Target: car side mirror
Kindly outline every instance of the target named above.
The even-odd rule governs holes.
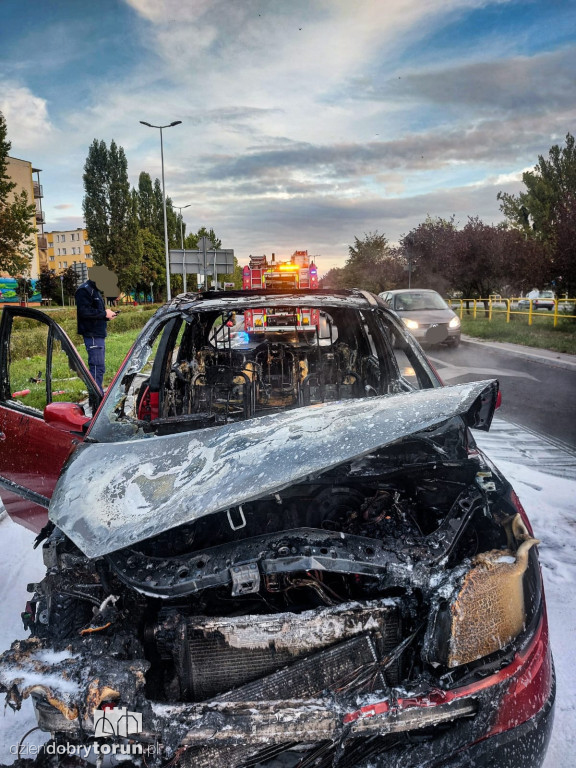
[[[53,402],[46,406],[43,413],[45,422],[51,426],[62,431],[83,433],[91,419],[85,415],[82,406],[76,403],[60,402]]]

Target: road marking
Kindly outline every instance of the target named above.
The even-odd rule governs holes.
[[[475,431],[474,436],[481,449],[498,464],[498,460],[505,460],[523,466],[532,467],[543,473],[563,478],[576,479],[576,451],[543,435],[497,416],[493,420],[489,433]],[[528,482],[522,481],[532,487],[536,487]]]
[[[443,379],[451,380],[460,376],[473,374],[482,376],[483,378],[488,377],[500,378],[506,376],[529,379],[537,382],[541,380],[532,375],[522,372],[513,371],[509,369],[501,369],[481,368],[462,366],[447,362],[442,359],[428,356],[431,361],[438,367]],[[449,371],[443,372],[445,368],[451,369]]]

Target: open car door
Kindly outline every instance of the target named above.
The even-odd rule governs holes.
[[[85,429],[102,398],[99,388],[65,332],[46,314],[33,309],[4,306],[0,327],[0,496],[10,517],[36,533],[47,523],[47,509],[56,481],[69,454],[83,438]]]

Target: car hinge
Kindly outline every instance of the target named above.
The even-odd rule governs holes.
[[[235,565],[230,568],[230,573],[232,581],[232,596],[238,596],[255,593],[259,592],[261,579],[259,569],[257,563],[254,562],[241,565]]]

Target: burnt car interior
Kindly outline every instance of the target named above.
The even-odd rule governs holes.
[[[92,710],[120,706],[143,713],[148,726],[143,738],[162,746],[154,766],[168,758],[183,766],[368,766],[370,758],[387,753],[405,767],[423,765],[433,744],[438,756],[484,738],[494,716],[494,688],[450,701],[454,687],[472,686],[504,667],[529,642],[542,615],[541,585],[535,544],[510,485],[485,462],[461,416],[455,416],[261,498],[222,510],[95,559],[87,558],[62,531],[49,524],[40,537],[48,575],[35,585],[23,619],[33,636],[2,655],[5,666],[23,672],[12,686],[0,677],[14,709],[27,695],[34,697],[39,726],[81,744],[92,731]],[[110,394],[101,419],[112,435],[148,440],[326,402],[396,394],[437,386],[432,374],[409,346],[400,365],[383,315],[347,306],[322,308],[319,322],[311,329],[286,329],[286,319],[298,316],[298,307],[287,307],[282,323],[251,331],[245,313],[222,308],[172,313],[139,346]],[[388,718],[343,718],[343,714],[385,700]],[[25,685],[30,667],[38,674],[46,666],[46,684]],[[94,440],[114,439],[96,430]],[[299,450],[315,450],[314,441]]]
[[[306,405],[408,391],[415,385],[403,377],[394,356],[383,346],[386,336],[374,324],[382,321],[374,314],[338,307],[320,313],[319,324],[298,331],[297,317],[303,308],[282,307],[283,316],[262,307],[269,316],[269,325],[256,331],[246,331],[242,311],[209,311],[186,314],[170,319],[158,333],[154,351],[144,369],[138,372],[131,371],[124,376],[114,416],[118,421],[133,419],[146,432],[160,434],[208,427]],[[418,380],[411,366],[410,371],[418,386],[432,386],[423,369]]]

